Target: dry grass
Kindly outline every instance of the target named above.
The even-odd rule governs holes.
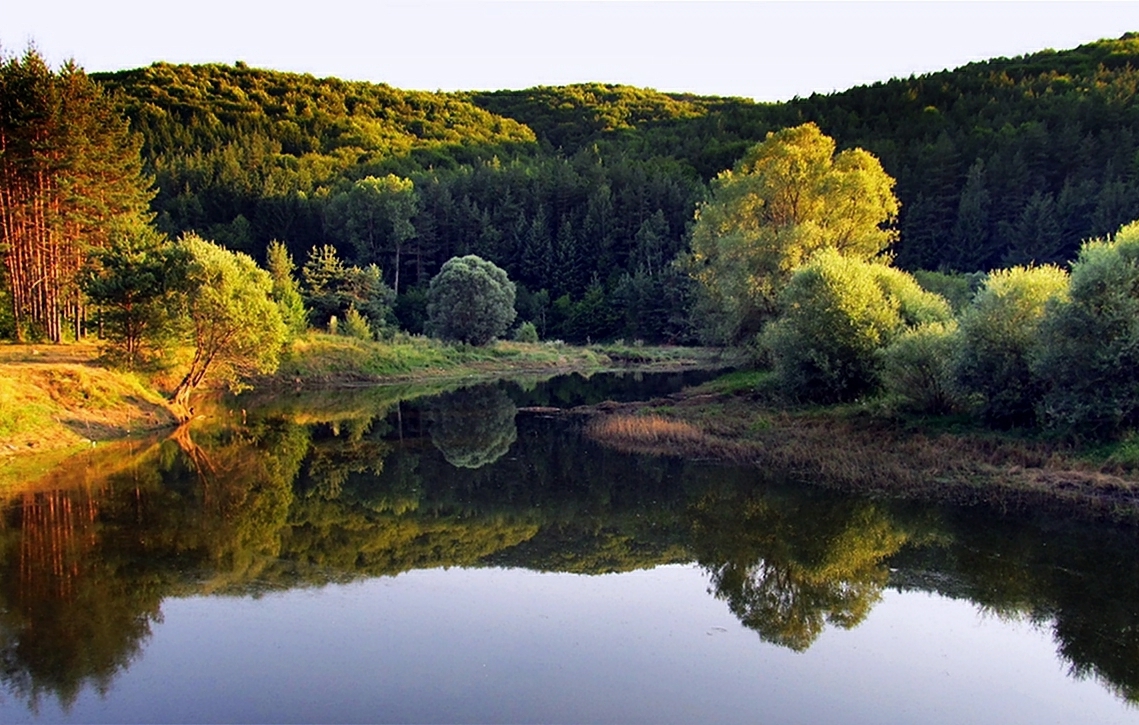
[[[617,414],[595,417],[586,424],[585,431],[587,436],[610,447],[627,452],[657,455],[738,459],[743,450],[740,446],[717,437],[688,422],[650,414],[642,415]]]
[[[616,415],[593,420],[589,425],[590,434],[595,438],[651,445],[687,445],[706,442],[708,436],[695,427],[683,421],[671,420],[655,415],[636,416]]]

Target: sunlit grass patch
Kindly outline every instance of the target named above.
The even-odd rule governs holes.
[[[715,457],[729,459],[739,459],[745,452],[730,441],[706,433],[698,426],[691,423],[655,415],[633,415],[615,414],[595,418],[586,424],[585,432],[588,437],[608,447],[631,453],[699,458]]]
[[[533,367],[537,368],[561,366],[598,367],[607,361],[605,357],[592,350],[559,345],[497,341],[485,346],[453,344],[422,336],[399,334],[387,340],[371,342],[349,337],[318,333],[310,333],[292,342],[284,354],[276,377],[280,382],[301,381],[370,380],[448,374],[474,374],[485,368],[499,366],[507,369]]]
[[[28,381],[18,379],[14,376],[0,377],[0,440],[8,438],[50,424],[52,407],[50,398]]]
[[[775,375],[770,370],[756,370],[739,370],[731,372],[703,384],[696,389],[696,393],[713,393],[729,395],[754,392],[771,383]]]
[[[723,357],[725,351],[718,348],[709,348],[674,346],[647,346],[635,341],[632,345],[619,340],[611,343],[590,345],[589,349],[604,355],[615,363],[629,365],[674,363],[679,364],[724,364]]]
[[[162,397],[134,374],[74,363],[0,363],[0,455],[65,448],[91,440],[114,438],[141,429],[148,429],[174,422]]]
[[[685,444],[703,441],[706,437],[698,428],[686,422],[667,419],[656,415],[637,416],[615,415],[593,420],[589,425],[590,435],[599,438],[623,440],[631,442],[658,444]]]

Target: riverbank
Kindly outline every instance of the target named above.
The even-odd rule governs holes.
[[[93,345],[36,346],[0,346],[0,485],[37,478],[75,454],[97,444],[176,425],[176,419],[167,406],[165,398],[151,380],[129,373],[107,369],[97,364],[98,348]]]
[[[441,378],[485,378],[530,373],[588,372],[632,366],[661,370],[723,366],[723,351],[712,348],[629,346],[614,344],[580,347],[557,342],[527,343],[500,341],[481,347],[448,344],[425,337],[400,335],[389,341],[373,343],[342,336],[311,333],[289,345],[283,356],[277,373],[254,382],[257,387],[334,387],[374,383],[398,383],[437,380]]]
[[[0,483],[19,477],[14,461],[21,460],[19,470],[46,470],[84,447],[178,424],[166,401],[177,377],[174,371],[147,376],[102,367],[96,343],[63,345],[0,345]],[[499,341],[484,347],[456,346],[421,337],[401,336],[386,342],[367,342],[346,337],[311,333],[294,341],[284,353],[277,374],[252,381],[254,389],[268,393],[286,388],[323,389],[391,383],[424,383],[443,380],[487,379],[530,374],[584,373],[631,366],[646,370],[663,370],[722,365],[718,349],[610,345],[579,347],[554,342],[533,344]]]
[[[874,404],[804,409],[781,408],[756,396],[737,374],[667,398],[631,404],[607,404],[577,411],[588,416],[586,434],[604,445],[625,451],[741,463],[783,471],[815,485],[871,496],[1005,507],[1075,507],[1093,515],[1139,520],[1139,472],[1131,461],[1110,451],[1075,448],[1063,442],[967,428],[954,429],[953,419],[916,419],[893,413],[887,407]]]

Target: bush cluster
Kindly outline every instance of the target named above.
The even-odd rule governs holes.
[[[1013,267],[988,273],[969,303],[954,316],[945,298],[922,289],[913,277],[887,265],[847,258],[832,250],[819,253],[795,272],[781,296],[781,316],[765,330],[761,340],[783,390],[793,399],[810,402],[843,402],[883,390],[898,404],[914,411],[934,413],[967,410],[996,427],[1043,425],[1077,438],[1105,438],[1139,426],[1139,221],[1122,227],[1112,239],[1086,241],[1069,272],[1054,265]]]
[[[947,321],[952,315],[946,300],[923,290],[909,274],[885,265],[844,256],[831,248],[818,253],[794,274],[780,297],[782,316],[765,330],[763,341],[785,391],[796,399],[825,403],[849,400],[874,391],[879,386],[881,361],[878,351],[890,344],[902,333],[917,325]]]

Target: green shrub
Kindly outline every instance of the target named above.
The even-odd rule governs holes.
[[[913,276],[923,289],[941,296],[950,304],[954,312],[958,313],[967,308],[976,292],[983,283],[985,275],[981,273],[948,273],[935,271],[919,270],[913,272]]]
[[[432,334],[443,339],[459,341],[475,345],[484,345],[505,332],[515,318],[515,290],[505,271],[493,264],[474,255],[449,259],[430,283],[428,291],[428,325]]]
[[[514,340],[518,342],[529,343],[538,343],[539,337],[535,325],[531,322],[527,321],[522,323],[515,332],[514,336]]]
[[[783,315],[764,332],[763,341],[785,392],[796,399],[823,402],[850,400],[874,390],[878,385],[879,350],[911,325],[948,320],[950,314],[948,304],[936,295],[923,291],[908,274],[884,265],[845,257],[833,250],[823,250],[795,272],[780,298]]]
[[[951,307],[945,298],[922,288],[913,276],[901,270],[882,264],[871,264],[870,267],[878,285],[889,300],[891,305],[896,307],[902,323],[907,327],[950,320],[953,316]]]
[[[981,415],[988,422],[1002,427],[1031,424],[1035,420],[1034,408],[1041,395],[1041,386],[1030,373],[1029,352],[1049,301],[1065,299],[1068,289],[1068,275],[1063,269],[1049,265],[1038,267],[1016,267],[991,273],[969,307],[960,317],[959,332],[960,343],[953,362],[954,378],[961,391],[975,401]]]
[[[366,341],[372,341],[374,337],[370,323],[367,318],[363,315],[354,307],[350,307],[345,315],[343,327],[341,333],[347,336]]]
[[[1097,437],[1108,436],[1139,422],[1139,221],[1120,228],[1113,241],[1096,240],[1085,243],[1071,272],[1070,299],[1056,301],[1048,305],[1031,358],[1032,369],[1044,391],[1039,406],[1040,419],[1047,424],[1075,433]]]
[[[951,361],[956,344],[956,322],[930,322],[905,331],[882,351],[882,384],[888,392],[902,399],[908,409],[928,413],[944,413],[951,410],[955,403]]]

